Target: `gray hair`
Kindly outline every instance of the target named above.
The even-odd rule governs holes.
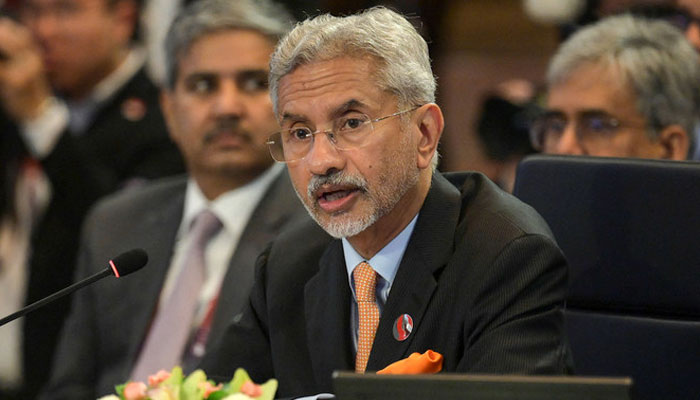
[[[268,0],[201,0],[192,3],[178,14],[171,26],[165,41],[166,84],[170,89],[174,88],[177,77],[179,58],[188,51],[194,42],[202,36],[222,31],[239,29],[256,31],[265,36],[274,44],[291,29],[294,20],[292,16],[280,5]]]
[[[561,45],[550,63],[547,75],[547,83],[551,87],[566,80],[583,64],[598,64],[616,69],[636,96],[636,108],[646,119],[650,138],[655,139],[664,128],[673,124],[681,125],[687,132],[693,149],[694,131],[700,115],[700,66],[697,53],[677,28],[664,21],[631,16],[626,14],[606,18],[577,32]]]
[[[401,107],[435,102],[436,80],[432,73],[427,43],[408,20],[401,15],[384,7],[375,7],[357,14],[344,17],[336,17],[326,14],[309,19],[299,24],[285,37],[279,43],[271,59],[270,66],[270,90],[275,114],[278,114],[278,87],[280,79],[300,65],[347,56],[355,57],[370,56],[377,64],[376,80],[380,87],[395,94]]]

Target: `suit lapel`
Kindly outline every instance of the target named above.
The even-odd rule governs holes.
[[[421,322],[437,285],[436,274],[448,263],[454,247],[454,234],[460,211],[460,192],[439,174],[434,174],[431,187],[421,210],[412,235],[409,241],[392,286],[391,291],[381,315],[368,365],[368,371],[382,369],[391,363],[408,356],[407,352],[413,339],[421,328]],[[406,340],[398,341],[393,336],[393,327],[397,319],[405,313],[413,318],[413,330]]]
[[[141,240],[143,247],[149,255],[149,263],[141,272],[140,277],[129,286],[128,292],[122,295],[133,299],[137,307],[132,307],[131,314],[128,320],[132,325],[131,329],[125,331],[131,334],[129,354],[130,362],[125,366],[128,374],[134,362],[142,343],[146,336],[157,305],[166,274],[169,268],[175,243],[176,236],[181,219],[184,205],[185,180],[176,193],[161,207],[151,213],[143,222],[139,230],[139,234],[143,235]]]
[[[210,335],[207,341],[207,346],[215,345],[230,321],[236,314],[241,312],[248,297],[254,279],[255,261],[266,245],[274,239],[284,225],[296,215],[302,215],[306,213],[294,192],[286,170],[283,170],[273,181],[260,202],[252,214],[242,234],[236,249],[231,259],[221,287],[222,294],[219,298],[211,328]]]
[[[305,316],[308,344],[313,370],[319,387],[332,387],[331,383],[332,371],[337,370],[353,370],[354,360],[352,346],[350,338],[350,308],[351,294],[347,277],[341,241],[334,240],[319,261],[320,271],[307,284],[305,288]]]

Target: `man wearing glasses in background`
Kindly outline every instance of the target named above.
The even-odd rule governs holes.
[[[280,235],[258,259],[257,277],[249,303],[240,320],[232,320],[219,346],[206,356],[202,366],[210,374],[224,378],[243,366],[257,382],[273,377],[279,380],[278,397],[295,396],[330,391],[333,370],[376,371],[413,353],[432,350],[443,355],[443,372],[519,373],[564,373],[568,351],[564,334],[563,313],[567,273],[566,264],[545,223],[537,214],[478,173],[459,173],[446,177],[435,171],[437,145],[443,129],[443,114],[434,101],[435,87],[426,44],[410,23],[397,13],[381,7],[343,18],[322,15],[300,24],[280,42],[271,60],[270,92],[282,131],[271,136],[268,143],[274,159],[285,162],[298,195],[315,221],[304,222]]]
[[[679,30],[666,22],[627,15],[609,17],[582,29],[562,44],[550,63],[547,78],[548,87],[547,110],[533,125],[531,136],[535,148],[545,153],[580,155],[686,160],[693,148],[693,131],[700,115],[700,68],[695,51]]]

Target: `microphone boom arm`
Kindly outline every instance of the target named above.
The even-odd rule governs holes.
[[[120,278],[138,270],[144,266],[148,262],[148,257],[145,251],[141,249],[134,249],[121,254],[108,262],[110,266],[99,272],[83,280],[77,282],[47,297],[33,303],[1,319],[0,320],[0,327],[32,311],[56,300],[110,275]]]
[[[73,292],[79,289],[105,277],[114,274],[111,268],[109,267],[104,270],[86,279],[76,283],[61,290],[45,298],[35,302],[5,317],[0,320],[0,327],[32,311]]]

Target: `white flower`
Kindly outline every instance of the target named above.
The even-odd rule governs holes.
[[[235,393],[224,398],[221,400],[254,400],[254,399],[242,393]]]
[[[108,395],[99,398],[96,400],[120,400],[118,396],[114,395]]]

